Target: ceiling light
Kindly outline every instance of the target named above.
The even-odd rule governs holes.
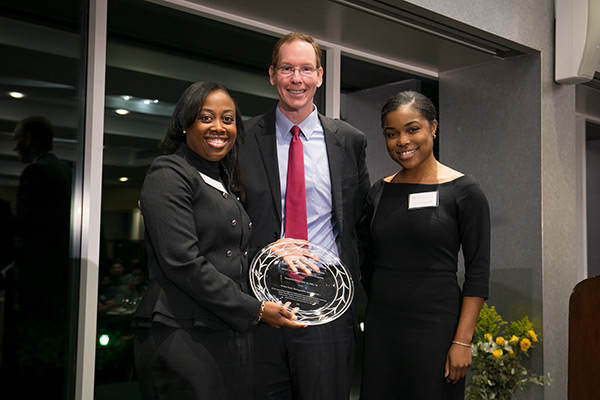
[[[23,93],[14,91],[13,92],[9,92],[9,96],[10,96],[16,99],[20,99],[26,96]]]
[[[120,177],[119,180],[121,182],[126,182],[128,181],[128,177]]]
[[[143,103],[147,105],[149,105],[151,102],[151,100],[144,100]]]
[[[155,104],[156,104],[160,101],[157,99],[156,99],[152,102]]]
[[[124,95],[123,97],[122,95],[122,99],[126,101],[130,100],[132,97],[128,95]]]
[[[115,112],[120,115],[126,115],[130,112],[128,110],[124,109],[116,109]]]

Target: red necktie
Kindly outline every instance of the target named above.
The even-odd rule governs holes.
[[[304,168],[303,149],[302,143],[299,136],[301,129],[297,126],[293,126],[291,130],[293,135],[289,148],[286,195],[285,202],[285,237],[290,238],[307,240],[307,220],[306,197]]]

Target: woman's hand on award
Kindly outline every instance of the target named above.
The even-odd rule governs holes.
[[[300,272],[306,275],[311,275],[312,271],[319,272],[320,268],[314,262],[320,262],[319,258],[316,256],[308,249],[309,245],[309,241],[289,238],[282,238],[269,245],[270,252],[279,257],[286,262],[291,271],[295,273]]]
[[[295,308],[290,311],[288,309],[291,303],[289,301],[283,305],[273,302],[264,302],[264,309],[261,316],[260,321],[266,323],[275,328],[279,328],[283,326],[294,328],[299,328],[306,327],[306,325],[295,322],[297,320],[296,313],[299,308]]]

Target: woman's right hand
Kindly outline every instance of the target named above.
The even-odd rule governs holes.
[[[293,328],[299,328],[306,327],[306,325],[294,322],[297,320],[296,313],[298,311],[297,307],[290,312],[287,308],[292,304],[288,302],[283,305],[273,302],[264,302],[265,306],[260,321],[266,323],[275,328],[279,328],[283,326]]]

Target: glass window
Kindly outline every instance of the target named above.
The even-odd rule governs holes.
[[[345,56],[341,58],[341,118],[364,132],[368,136],[367,163],[372,183],[395,172],[400,168],[388,155],[381,132],[380,111],[385,102],[396,93],[403,90],[413,90],[420,92],[429,97],[437,108],[438,102],[438,82],[415,75],[390,68]],[[438,139],[434,143],[434,155],[438,156]],[[436,134],[440,136],[440,128]]]
[[[586,202],[587,208],[586,212],[587,216],[587,268],[587,276],[592,277],[600,275],[600,248],[593,245],[600,236],[600,188],[598,184],[600,176],[600,124],[586,121],[586,153],[585,157],[586,163],[586,194],[587,198]]]
[[[55,2],[22,0],[2,2],[0,10],[0,136],[0,300],[0,358],[0,398],[28,399],[33,398],[73,398],[74,376],[67,371],[74,371],[77,324],[78,275],[79,265],[76,250],[79,246],[71,232],[73,192],[82,185],[76,172],[81,164],[80,144],[83,130],[84,61],[82,55],[84,40],[82,20],[86,2],[78,0]]]
[[[278,101],[277,93],[269,83],[268,74],[272,48],[278,38],[258,33],[144,1],[134,0],[109,1],[106,86],[105,131],[104,136],[100,275],[99,288],[98,339],[96,354],[95,399],[131,399],[139,396],[133,353],[133,331],[130,326],[132,314],[145,290],[147,277],[143,219],[138,210],[139,193],[147,170],[154,158],[160,154],[159,144],[165,133],[175,104],[184,90],[192,83],[198,81],[214,81],[226,85],[238,103],[244,118],[249,118],[273,109]]]

